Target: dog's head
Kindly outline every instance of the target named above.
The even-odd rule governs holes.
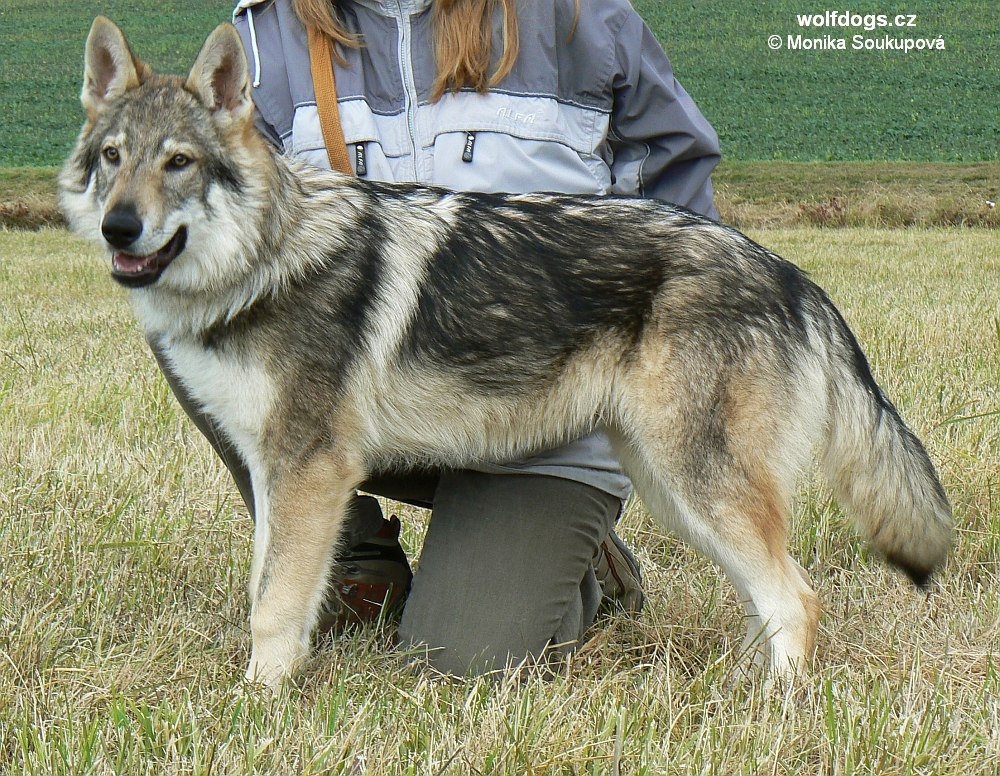
[[[99,241],[109,250],[113,278],[130,288],[157,284],[180,291],[202,291],[230,283],[243,267],[241,241],[266,174],[269,155],[254,128],[247,61],[236,29],[227,23],[218,27],[207,40],[187,78],[157,75],[134,55],[121,30],[105,17],[96,18],[86,43],[84,83],[81,98],[87,117],[75,149],[60,175],[61,202],[73,230]]]

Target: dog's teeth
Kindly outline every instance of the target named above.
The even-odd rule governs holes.
[[[113,257],[113,263],[118,270],[124,272],[137,272],[142,270],[149,262],[151,257],[147,256],[136,256],[120,253],[116,253]]]

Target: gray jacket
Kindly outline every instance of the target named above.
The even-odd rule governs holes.
[[[673,75],[664,51],[626,0],[586,0],[574,28],[575,0],[532,0],[518,4],[520,49],[513,71],[485,95],[467,89],[430,101],[435,72],[431,0],[339,0],[346,28],[363,36],[363,49],[341,49],[348,66],[334,65],[342,127],[355,171],[376,180],[421,182],[459,190],[499,192],[551,191],[656,197],[716,218],[710,176],[720,157],[718,137]],[[233,16],[251,62],[259,127],[284,152],[323,167],[329,167],[315,102],[305,29],[293,12],[291,0],[242,0]],[[581,481],[625,499],[631,489],[601,429],[579,440],[519,463],[478,465],[480,471],[530,471]],[[498,56],[502,40],[499,19],[494,31],[494,57]]]

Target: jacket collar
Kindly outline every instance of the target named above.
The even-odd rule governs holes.
[[[433,0],[340,0],[344,2],[352,2],[370,9],[384,16],[393,17],[407,16],[421,13],[430,6]],[[239,0],[236,11],[263,4],[269,0]]]
[[[415,15],[424,11],[432,4],[433,0],[348,0],[370,9],[385,16],[395,17]]]

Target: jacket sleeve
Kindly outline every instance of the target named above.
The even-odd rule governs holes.
[[[716,220],[719,214],[714,206],[710,174],[721,158],[717,134],[676,79],[665,53],[643,20],[634,11],[629,14],[616,39],[616,69],[612,82],[614,102],[608,138],[612,156],[613,193],[656,198],[685,207]]]

